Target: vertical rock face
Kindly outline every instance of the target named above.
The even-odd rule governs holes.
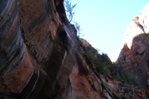
[[[37,0],[18,0],[1,0],[0,3],[0,99],[51,99],[113,99],[125,97],[130,99],[133,97],[137,97],[134,99],[138,99],[142,98],[147,99],[148,95],[146,91],[142,90],[138,90],[129,86],[127,86],[118,82],[108,75],[107,77],[100,75],[100,76],[92,69],[92,65],[86,56],[84,52],[83,47],[76,35],[74,28],[71,26],[66,17],[64,8],[63,4],[63,0]]]
[[[35,0],[1,0],[0,3],[0,98],[2,99],[6,98],[15,99],[68,99],[96,99],[101,97],[97,91],[101,86],[98,78],[91,68],[90,63],[85,55],[79,40],[78,40],[74,31],[66,18],[62,0],[38,0],[38,2]],[[95,82],[96,84],[96,91],[93,86]]]
[[[135,80],[144,88],[149,85],[148,81],[149,79],[148,75],[149,71],[149,25],[148,27],[149,21],[149,4],[147,4],[143,9],[140,14],[139,14],[131,21],[129,26],[126,32],[124,43],[125,43],[117,60],[117,61],[121,74],[125,73],[125,74],[129,72],[130,73],[133,75],[134,75]]]
[[[0,78],[1,76],[0,85],[0,90],[6,92],[6,93],[10,91],[11,89],[11,92],[16,93],[22,91],[19,89],[22,89],[26,83],[25,81],[28,81],[34,70],[33,71],[33,66],[32,64],[29,56],[21,34],[19,19],[18,7],[16,1],[14,0],[2,0],[0,3],[0,15],[1,13],[0,19],[1,17],[0,24]]]

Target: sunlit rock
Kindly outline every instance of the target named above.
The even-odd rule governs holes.
[[[131,86],[117,81],[112,77],[108,75],[102,75],[94,70],[92,64],[86,55],[83,47],[90,45],[87,41],[83,40],[84,44],[82,44],[76,35],[76,31],[72,25],[67,20],[63,4],[63,0],[1,0],[0,3],[0,99],[110,99],[125,98],[132,99],[133,96],[136,99],[147,99],[148,95],[146,91],[138,89],[137,91]],[[139,53],[143,53],[145,49],[139,49]]]
[[[131,21],[126,31],[124,42],[124,46],[121,51],[117,60],[117,64],[122,75],[125,74],[129,73],[128,72],[133,75],[134,80],[138,83],[139,86],[144,88],[148,89],[148,83],[147,85],[148,80],[149,64],[149,29],[149,24],[148,26],[149,20],[149,4],[147,4],[140,13],[141,14],[136,15]],[[126,50],[126,48],[128,49],[130,50]]]

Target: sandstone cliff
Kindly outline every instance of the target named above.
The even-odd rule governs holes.
[[[92,64],[84,52],[84,48],[77,37],[74,29],[67,20],[63,4],[63,0],[37,0],[18,0],[1,0],[0,3],[0,99],[111,99],[126,98],[133,99],[146,99],[149,97],[147,92],[131,86],[122,83],[115,80],[110,76],[104,76],[96,73],[92,68]]]
[[[132,20],[126,32],[124,42],[124,46],[122,49],[117,61],[118,67],[120,71],[121,74],[124,75],[129,73],[134,79],[136,83],[139,87],[144,88],[148,90],[149,82],[149,25],[149,4],[147,4],[143,9],[140,14],[139,14],[134,18]]]
[[[2,0],[0,3],[0,11],[1,15],[0,24],[0,70],[0,98],[2,99],[6,98],[15,99],[15,98],[22,99],[75,99],[83,98],[81,99],[96,99],[100,97],[106,97],[106,95],[100,96],[98,92],[102,92],[101,84],[99,79],[92,69],[90,63],[85,55],[81,45],[74,32],[74,31],[66,18],[62,0],[38,0],[38,2],[35,0]]]

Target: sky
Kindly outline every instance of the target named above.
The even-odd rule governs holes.
[[[100,53],[106,53],[110,58],[113,62],[116,59],[123,45],[122,43],[125,33],[126,30],[131,20],[137,15],[138,15],[143,8],[149,1],[147,0],[71,0],[72,4],[73,4],[77,3],[77,5],[74,9],[75,13],[73,20],[77,22],[80,26],[82,30],[81,29],[81,34],[85,35],[84,36],[80,36],[85,39],[95,48],[100,50]]]

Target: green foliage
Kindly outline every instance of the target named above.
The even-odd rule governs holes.
[[[120,76],[121,75],[116,75],[115,78],[116,80],[124,82],[128,84],[136,86],[142,89],[145,89],[142,85],[138,83],[138,82],[135,78],[133,74],[129,72],[129,73],[124,74]]]
[[[113,73],[113,72],[116,68],[117,67],[113,64],[112,63],[107,55],[108,54],[102,53],[104,54],[99,54],[97,50],[92,47],[87,47],[86,50],[86,54],[91,61],[94,67],[98,73],[104,74],[104,75]]]
[[[116,80],[124,82],[128,84],[136,86],[140,88],[143,88],[142,85],[141,85],[136,81],[134,76],[133,74],[129,72],[125,74],[121,74],[121,75],[119,74],[117,69],[116,64],[112,63],[107,55],[108,54],[103,53],[101,54],[100,55],[96,49],[90,46],[91,47],[86,47],[86,54],[89,59],[92,63],[92,64],[96,71],[100,74],[107,75],[109,74],[113,76]]]
[[[120,75],[118,74],[114,75],[114,78],[119,81],[124,82],[127,84],[136,86],[142,89],[145,89],[142,85],[138,83],[138,82],[135,78],[135,76],[131,73],[130,72],[126,73],[124,75],[124,73]]]
[[[123,80],[129,84],[130,84],[140,87],[138,83],[135,79],[133,74],[131,73],[126,73],[128,74],[124,74],[122,77],[122,81]]]
[[[92,63],[96,71],[100,74],[106,75],[109,74],[113,76],[116,80],[124,82],[128,84],[135,85],[133,86],[138,86],[139,88],[143,88],[142,85],[139,84],[135,79],[134,75],[131,73],[130,72],[125,74],[121,74],[121,75],[119,74],[117,69],[116,64],[112,63],[107,55],[107,54],[104,53],[100,54],[98,52],[95,48],[91,47],[87,47],[86,50],[86,54],[89,59]]]

